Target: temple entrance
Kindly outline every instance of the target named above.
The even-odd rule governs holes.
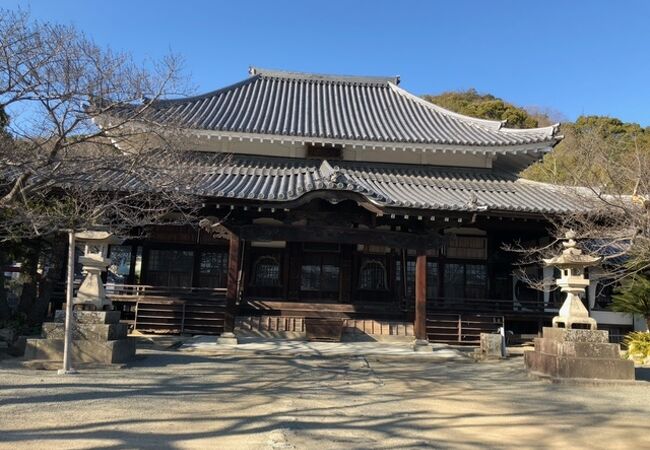
[[[317,243],[303,243],[300,267],[300,298],[307,300],[315,300],[329,302],[339,302],[341,299],[341,246],[337,244]]]

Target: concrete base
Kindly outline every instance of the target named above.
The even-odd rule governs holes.
[[[75,311],[72,323],[72,331],[71,352],[73,364],[88,363],[109,364],[124,363],[136,356],[135,340],[127,337],[128,329],[127,325],[120,323],[120,311]],[[65,333],[65,311],[55,311],[55,321],[44,323],[42,327],[42,338],[32,338],[26,340],[24,356],[26,360],[39,360],[62,361],[63,356]]]
[[[221,334],[217,340],[217,343],[221,345],[236,345],[238,344],[238,340],[234,333],[230,332],[225,332]]]
[[[413,348],[414,352],[432,352],[432,348],[430,344],[427,340],[422,340],[418,339],[413,342]]]
[[[88,362],[108,364],[127,362],[135,356],[135,339],[130,338],[107,341],[72,340],[72,359],[73,363],[79,362],[81,363]],[[63,360],[64,339],[27,339],[25,354],[25,359],[48,360]]]
[[[543,338],[535,338],[535,351],[524,352],[524,360],[527,370],[535,375],[548,377],[552,379],[590,379],[613,380],[635,380],[634,365],[632,361],[622,359],[619,354],[619,345],[608,343],[608,332],[603,330],[566,329],[544,327],[543,332]]]

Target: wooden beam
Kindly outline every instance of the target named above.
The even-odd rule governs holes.
[[[426,297],[427,293],[426,278],[426,270],[427,266],[426,257],[426,252],[422,250],[418,250],[416,258],[415,279],[415,314],[414,329],[416,340],[427,340],[426,325]]]
[[[227,278],[226,301],[225,323],[224,332],[233,332],[236,312],[236,304],[238,295],[239,285],[240,253],[240,238],[232,234],[231,233],[229,241],[229,247],[228,270]]]
[[[313,226],[259,225],[244,225],[239,227],[234,227],[232,231],[244,240],[267,241],[312,242],[352,244],[382,245],[394,248],[402,248],[413,249],[417,248],[428,249],[438,248],[442,242],[441,237],[434,233],[424,234],[401,232],[384,230],[337,227]]]

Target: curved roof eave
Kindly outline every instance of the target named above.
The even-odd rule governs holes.
[[[232,141],[248,142],[291,143],[301,143],[315,145],[332,145],[355,149],[376,149],[400,151],[437,151],[464,154],[497,154],[544,153],[550,150],[561,140],[561,136],[555,137],[545,141],[508,145],[493,145],[443,144],[395,141],[389,142],[381,141],[338,139],[320,137],[274,134],[269,134],[215,130],[189,129],[187,131],[198,136],[213,139]]]
[[[215,91],[193,97],[155,101],[150,104],[146,119],[153,122],[173,121],[188,129],[206,132],[272,136],[281,139],[309,142],[342,143],[349,145],[361,144],[373,147],[422,147],[438,145],[453,145],[467,147],[515,147],[528,144],[555,145],[562,137],[557,135],[558,126],[528,129],[512,129],[503,127],[505,122],[474,118],[453,112],[422,99],[399,87],[397,77],[369,77],[325,75],[275,71],[253,68],[249,78]]]
[[[421,98],[390,82],[390,86],[397,92],[424,106],[447,116],[455,118],[462,121],[476,126],[485,127],[491,130],[506,133],[515,133],[528,134],[535,133],[546,134],[549,140],[555,137],[561,138],[555,135],[559,129],[559,123],[554,124],[546,127],[530,128],[524,128],[522,129],[505,127],[507,120],[503,120],[499,121],[495,120],[477,118],[458,113],[452,111]]]

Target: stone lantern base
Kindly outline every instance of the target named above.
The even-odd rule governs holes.
[[[120,311],[75,311],[72,332],[72,363],[97,363],[102,364],[123,363],[127,362],[135,356],[135,339],[127,337],[128,325],[119,322],[120,316]],[[52,360],[61,361],[63,357],[65,326],[65,311],[56,311],[54,322],[47,322],[42,325],[42,339],[26,339],[25,360]]]
[[[620,345],[609,343],[608,331],[602,330],[572,329],[543,327],[543,337],[534,339],[535,350],[524,352],[524,360],[527,370],[534,375],[546,377],[556,380],[565,379],[635,380],[634,362],[620,358]]]

